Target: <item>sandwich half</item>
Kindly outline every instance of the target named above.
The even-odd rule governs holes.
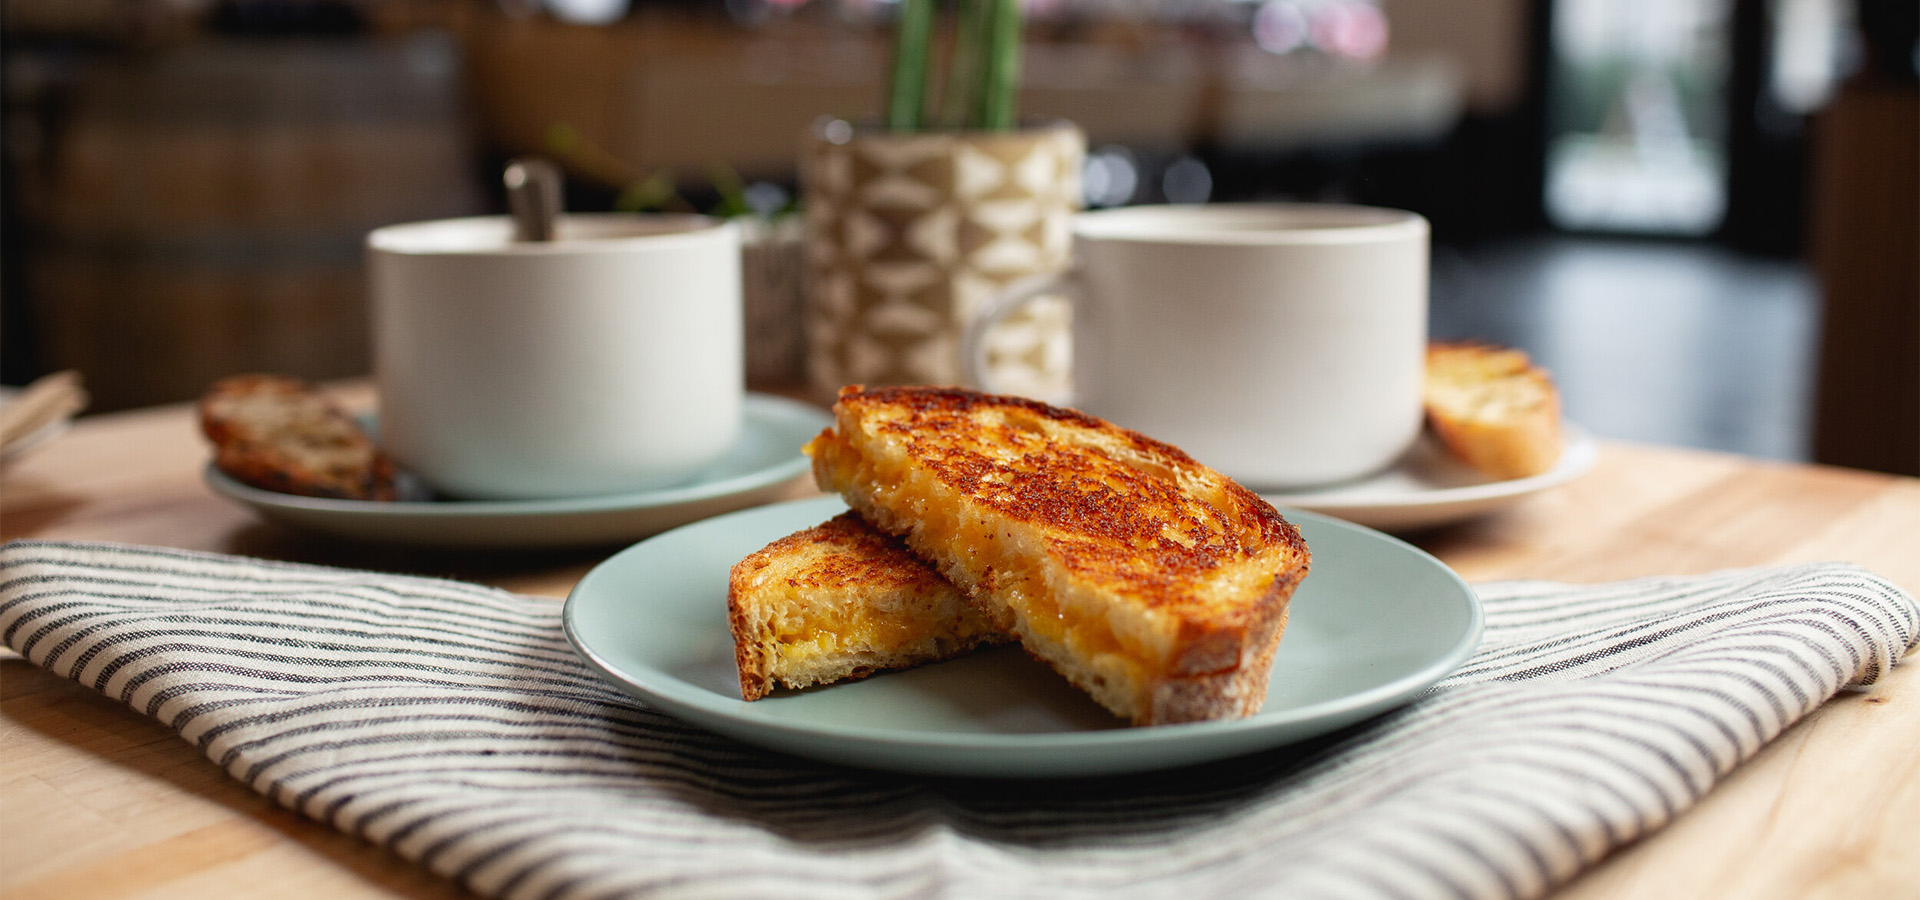
[[[1001,628],[1115,714],[1140,725],[1244,717],[1260,710],[1292,593],[1308,571],[1311,556],[1297,529],[1266,502],[1176,448],[1083,414],[1027,400],[947,388],[854,388],[843,389],[834,408],[835,424],[807,445],[820,486],[840,493],[867,522],[902,539],[975,602]]]
[[[1562,453],[1563,443],[1559,394],[1550,376],[1520,350],[1479,343],[1434,343],[1427,350],[1423,393],[1427,419],[1442,442],[1454,456],[1496,479],[1516,479],[1541,474],[1555,467]]]
[[[821,524],[780,539],[738,562],[731,570],[728,606],[742,696],[751,702],[779,687],[798,688],[866,677],[877,672],[911,667],[963,655],[983,644],[1011,640],[968,603],[964,596],[893,537],[870,528],[851,511]]]
[[[390,502],[398,497],[394,464],[349,414],[313,385],[287,376],[251,374],[227,377],[214,384],[197,405],[204,435],[215,445],[215,466],[237,481],[265,490],[316,497]]]

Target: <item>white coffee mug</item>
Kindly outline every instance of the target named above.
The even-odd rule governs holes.
[[[562,217],[551,242],[515,242],[509,218],[482,217],[403,224],[374,230],[368,238],[374,368],[380,399],[380,441],[399,464],[445,494],[466,498],[523,499],[577,497],[652,489],[684,482],[725,454],[739,437],[743,400],[740,238],[735,225],[707,217],[676,215],[575,215]]]
[[[1328,204],[1222,204],[1131,207],[1082,213],[1074,221],[1075,270],[1063,281],[1030,283],[1006,292],[973,321],[963,340],[963,357],[974,385],[994,389],[981,364],[985,334],[998,320],[1035,297],[1062,292],[1074,301],[1073,406],[1182,448],[1196,459],[1251,487],[1280,489],[1328,484],[1367,475],[1390,465],[1408,449],[1419,433],[1427,322],[1429,226],[1419,214],[1395,210]]]

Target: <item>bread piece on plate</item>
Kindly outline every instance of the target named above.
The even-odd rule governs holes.
[[[1488,475],[1502,480],[1528,477],[1549,471],[1560,458],[1563,444],[1559,395],[1549,375],[1519,350],[1478,343],[1434,343],[1428,347],[1424,388],[1425,407],[1431,428],[1453,455]]]
[[[1109,710],[1137,724],[1157,724],[1247,716],[1260,710],[1292,593],[1308,570],[1309,552],[1297,529],[1257,496],[1173,447],[1086,415],[1024,399],[945,388],[854,388],[843,389],[834,408],[835,424],[807,445],[820,486],[840,492],[869,523],[903,537],[910,548],[934,564],[1033,655],[1047,662]]]
[[[865,677],[878,672],[911,667],[960,656],[985,643],[1005,642],[1011,638],[991,626],[954,586],[909,551],[898,539],[875,530],[850,511],[821,524],[780,539],[735,564],[730,573],[728,608],[742,695],[748,701],[759,699],[778,686],[797,688]]]
[[[202,429],[215,446],[215,466],[237,481],[266,490],[307,496],[382,501],[396,499],[394,465],[350,416],[309,383],[283,376],[254,374],[229,377],[214,384],[198,403]]]

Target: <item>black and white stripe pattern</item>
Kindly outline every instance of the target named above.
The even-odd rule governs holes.
[[[1488,627],[1480,653],[1422,700],[1391,715],[1307,744],[1191,769],[1123,778],[1033,783],[928,780],[832,768],[742,746],[636,705],[577,662],[559,631],[559,603],[451,582],[105,544],[17,542],[0,549],[0,636],[36,664],[85,683],[169,725],[229,773],[279,802],[460,880],[482,895],[516,898],[999,897],[1519,897],[1538,896],[1621,844],[1662,826],[1767,741],[1843,687],[1871,682],[1915,643],[1920,607],[1897,587],[1852,566],[1811,565],[1591,586],[1532,583],[1482,584]]]

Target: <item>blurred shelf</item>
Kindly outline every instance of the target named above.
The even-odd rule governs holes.
[[[762,32],[695,23],[650,22],[599,28],[569,26],[538,20],[496,20],[470,32],[472,74],[485,135],[509,153],[547,151],[554,127],[567,125],[629,169],[632,178],[657,169],[699,172],[719,161],[755,177],[791,176],[799,136],[818,115],[866,118],[879,109],[888,50],[878,33],[802,28]],[[1460,73],[1438,57],[1391,58],[1369,68],[1271,55],[1250,46],[1168,42],[1138,46],[1033,42],[1027,47],[1021,108],[1029,116],[1064,118],[1080,124],[1094,144],[1114,143],[1147,150],[1175,150],[1202,145],[1237,151],[1284,150],[1319,143],[1414,142],[1439,139],[1453,127],[1465,105]]]

